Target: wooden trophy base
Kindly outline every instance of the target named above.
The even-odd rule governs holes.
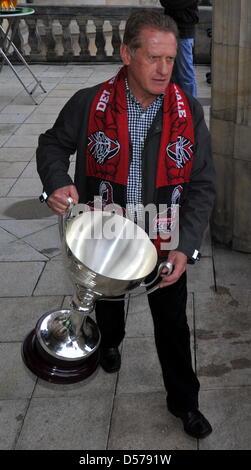
[[[59,384],[67,384],[79,382],[89,377],[96,370],[99,363],[100,355],[99,347],[95,350],[87,357],[72,361],[68,360],[58,359],[46,352],[39,343],[34,329],[28,334],[23,343],[22,348],[22,358],[26,366],[38,377],[49,382]]]

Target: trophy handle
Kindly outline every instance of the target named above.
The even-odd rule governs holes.
[[[148,283],[141,282],[140,287],[148,287],[152,285],[158,278],[160,275],[163,268],[166,267],[168,271],[168,272],[165,274],[169,276],[172,273],[173,269],[173,264],[167,261],[162,261],[164,262],[161,262],[158,268],[157,273],[153,280]],[[147,291],[147,294],[149,294],[155,291],[159,288],[159,284],[156,284],[158,285],[152,287],[152,288]],[[140,292],[139,294],[131,295],[133,294],[129,295],[132,297],[136,297],[142,294]]]
[[[65,230],[65,228],[69,220],[70,220],[73,218],[72,211],[74,204],[73,199],[70,197],[67,198],[69,205],[65,214],[66,215],[59,215],[58,220],[59,232],[61,241],[62,241],[64,236]]]
[[[148,283],[146,283],[142,282],[139,286],[140,287],[148,287],[152,285],[158,278],[160,275],[163,268],[166,267],[168,270],[167,275],[171,274],[173,270],[173,264],[167,261],[162,261],[159,266],[157,273],[153,280]],[[98,300],[100,301],[121,301],[121,298],[104,297],[100,299]],[[160,286],[161,285],[157,284],[147,291],[147,295],[157,290]],[[130,294],[130,297],[134,298],[137,297],[141,296],[146,293],[145,292],[141,292],[137,294]]]
[[[158,268],[157,273],[153,280],[148,283],[146,283],[142,282],[139,287],[148,287],[152,285],[158,278],[160,275],[163,268],[166,267],[168,270],[169,271],[165,274],[169,275],[172,273],[173,269],[173,264],[167,261],[162,261],[164,262],[161,262]],[[157,284],[147,291],[147,295],[159,289],[160,285],[158,284]],[[137,294],[130,294],[130,297],[134,298],[142,295],[146,293],[145,292],[143,293],[141,292]]]

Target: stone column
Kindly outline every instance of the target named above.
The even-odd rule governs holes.
[[[212,76],[213,80],[212,91],[211,126],[213,146],[213,151],[217,174],[217,199],[213,215],[212,232],[215,239],[228,245],[237,250],[251,253],[251,4],[250,0],[213,0],[213,25]]]

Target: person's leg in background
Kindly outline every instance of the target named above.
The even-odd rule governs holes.
[[[179,42],[178,51],[175,62],[173,74],[173,78],[176,83],[185,91],[189,92],[192,96],[197,97],[197,88],[195,71],[193,57],[194,39],[190,38],[185,39],[180,39]]]

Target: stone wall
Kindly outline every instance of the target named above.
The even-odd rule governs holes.
[[[212,68],[213,80],[212,95],[211,128],[213,140],[213,151],[217,176],[217,196],[213,219],[213,234],[215,239],[240,251],[251,252],[251,146],[250,141],[251,127],[251,0],[214,0],[213,31],[213,55]]]

